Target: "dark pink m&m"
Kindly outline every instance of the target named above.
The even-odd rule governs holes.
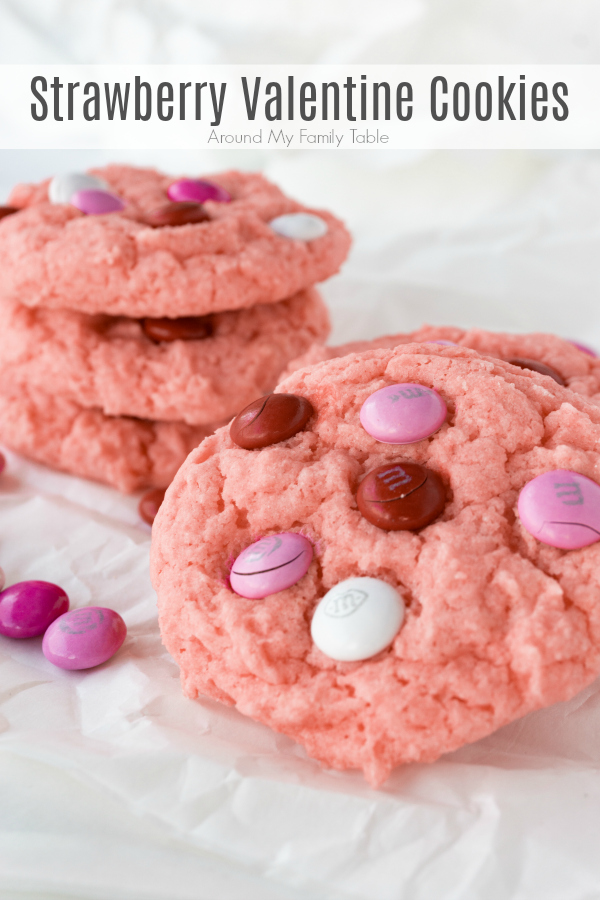
[[[230,202],[231,196],[225,189],[214,183],[206,180],[180,179],[169,186],[167,193],[170,200],[176,202],[182,202],[189,201],[199,203],[210,201],[222,203]]]
[[[70,611],[56,619],[45,632],[42,648],[44,654],[49,661],[61,668],[71,670],[87,669],[104,663],[116,653],[124,642],[127,631],[125,623],[121,616],[114,610],[100,607],[85,607]]]
[[[43,634],[51,623],[58,617],[67,612],[69,605],[68,596],[62,588],[55,584],[44,581],[31,580],[13,584],[0,593],[0,633],[12,638],[30,638]]]

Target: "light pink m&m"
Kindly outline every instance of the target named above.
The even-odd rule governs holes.
[[[360,420],[363,427],[372,437],[381,442],[396,444],[412,443],[425,439],[440,428],[447,416],[447,407],[441,396],[433,389],[414,383],[402,383],[380,389],[367,398],[360,411]]]
[[[88,215],[95,215],[104,214],[121,211],[125,207],[125,203],[117,196],[107,191],[94,189],[76,191],[70,199],[70,203],[82,212]]]
[[[600,540],[600,485],[583,475],[564,469],[557,469],[536,477],[522,488],[518,501],[518,510],[521,521],[526,530],[543,543],[566,550],[578,549]]]
[[[126,625],[121,616],[112,609],[97,607],[83,607],[66,613],[55,620],[46,631],[43,639],[42,650],[47,659],[60,668],[74,670],[91,668],[107,661],[119,650],[126,637]]]
[[[306,574],[312,560],[313,550],[310,541],[299,533],[280,533],[265,537],[246,548],[235,560],[230,575],[231,588],[239,595],[249,599],[261,599],[269,595],[290,587]]]
[[[231,201],[231,196],[225,189],[214,183],[204,180],[182,179],[170,185],[167,192],[169,199],[175,202],[190,201],[202,203],[209,201],[225,203]]]

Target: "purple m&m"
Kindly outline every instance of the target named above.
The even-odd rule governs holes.
[[[67,612],[69,605],[68,597],[64,590],[57,585],[43,581],[32,580],[14,584],[0,593],[0,633],[12,638],[29,638],[41,635],[56,618]]]
[[[201,203],[208,201],[224,203],[231,201],[231,196],[227,191],[218,185],[209,181],[188,179],[180,179],[169,186],[167,193],[169,199],[175,202],[190,201]]]
[[[381,442],[395,444],[413,443],[427,438],[441,427],[447,416],[447,407],[441,396],[433,389],[415,383],[402,383],[380,389],[367,398],[360,411],[360,420],[363,427],[372,437]]]
[[[127,629],[124,621],[120,615],[112,609],[97,607],[83,607],[66,613],[55,620],[46,631],[42,646],[43,653],[50,662],[63,669],[75,670],[91,668],[107,661],[117,652],[125,640]]]
[[[563,469],[557,469],[538,476],[524,486],[519,496],[518,510],[521,521],[526,530],[543,543],[566,550],[576,549],[590,545],[600,539],[600,485],[579,473]]]
[[[292,586],[306,574],[312,560],[313,550],[310,541],[299,533],[280,533],[265,537],[246,548],[235,560],[230,575],[231,588],[239,595],[249,599],[260,599]]]
[[[70,203],[82,212],[88,215],[98,215],[121,211],[125,207],[125,203],[117,196],[107,191],[95,189],[89,189],[76,191],[70,199]]]

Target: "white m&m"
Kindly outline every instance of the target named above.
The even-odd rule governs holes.
[[[324,596],[315,610],[311,626],[311,635],[315,644],[326,656],[339,661],[360,661],[373,657],[391,644],[403,623],[405,610],[403,599],[397,591],[384,581],[369,577],[354,577],[339,583]]]
[[[311,241],[321,237],[327,233],[328,227],[325,221],[319,217],[315,215],[307,213],[292,213],[279,216],[268,223],[272,230],[284,237],[291,239],[306,241]]]
[[[95,176],[89,175],[85,173],[74,172],[57,175],[51,180],[48,190],[49,201],[54,204],[67,204],[71,202],[71,199],[76,192],[91,190],[99,190],[106,191],[109,187],[105,181]]]

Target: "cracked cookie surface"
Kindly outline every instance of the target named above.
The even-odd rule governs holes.
[[[573,696],[600,672],[600,542],[571,552],[541,544],[521,526],[516,508],[519,492],[533,477],[553,469],[570,469],[600,481],[600,409],[553,380],[465,348],[412,344],[345,356],[301,369],[280,384],[278,390],[306,397],[316,410],[305,429],[286,441],[252,452],[237,447],[223,427],[192,452],[170,486],[153,528],[152,570],[164,643],[180,667],[183,689],[190,698],[205,693],[294,738],[325,765],[341,769],[359,767],[373,784],[380,784],[398,763],[430,761],[537,708]],[[321,653],[311,641],[310,622],[320,598],[341,580],[362,575],[380,579],[397,589],[406,604],[406,618],[392,645],[363,662],[339,663]],[[368,471],[397,458],[413,461],[437,471],[446,487],[448,500],[441,516],[418,532],[385,532],[361,516],[355,491]],[[410,382],[436,389],[448,404],[448,419],[435,434],[417,443],[401,446],[378,443],[360,426],[359,413],[365,399],[384,386]],[[241,551],[259,537],[286,531],[300,532],[312,541],[316,552],[306,575],[290,588],[257,601],[237,596],[228,585],[229,564]]]
[[[307,349],[314,340],[326,338],[329,328],[327,309],[316,290],[308,289],[287,300],[235,312],[215,313],[210,320],[212,335],[201,340],[181,340],[157,343],[145,335],[140,320],[106,316],[91,316],[69,310],[30,309],[18,303],[0,303],[0,362],[5,382],[16,388],[32,388],[67,399],[84,407],[100,409],[109,416],[122,416],[205,425],[226,420],[259,396],[271,391],[288,360]]]
[[[230,171],[210,176],[210,180],[229,191],[231,202],[205,202],[210,221],[173,227],[148,227],[143,218],[168,202],[167,189],[177,179],[150,169],[113,165],[91,171],[127,204],[123,211],[102,215],[84,215],[71,204],[51,204],[48,199],[48,180],[38,185],[18,185],[12,192],[10,202],[20,211],[2,220],[0,248],[0,298],[33,306],[76,309],[80,312],[130,316],[177,317],[202,315],[217,311],[239,309],[284,299],[336,273],[349,251],[350,237],[342,223],[327,211],[310,210],[284,195],[280,189],[259,174]],[[313,212],[327,224],[327,232],[313,241],[290,240],[276,233],[268,223],[279,216],[299,212]]]
[[[166,487],[190,451],[218,426],[214,425],[191,426],[181,422],[157,422],[130,417],[116,417],[105,415],[101,410],[82,407],[70,400],[35,389],[25,387],[20,390],[3,389],[0,393],[0,438],[7,446],[37,462],[80,476],[105,483],[127,493],[146,487]]]

